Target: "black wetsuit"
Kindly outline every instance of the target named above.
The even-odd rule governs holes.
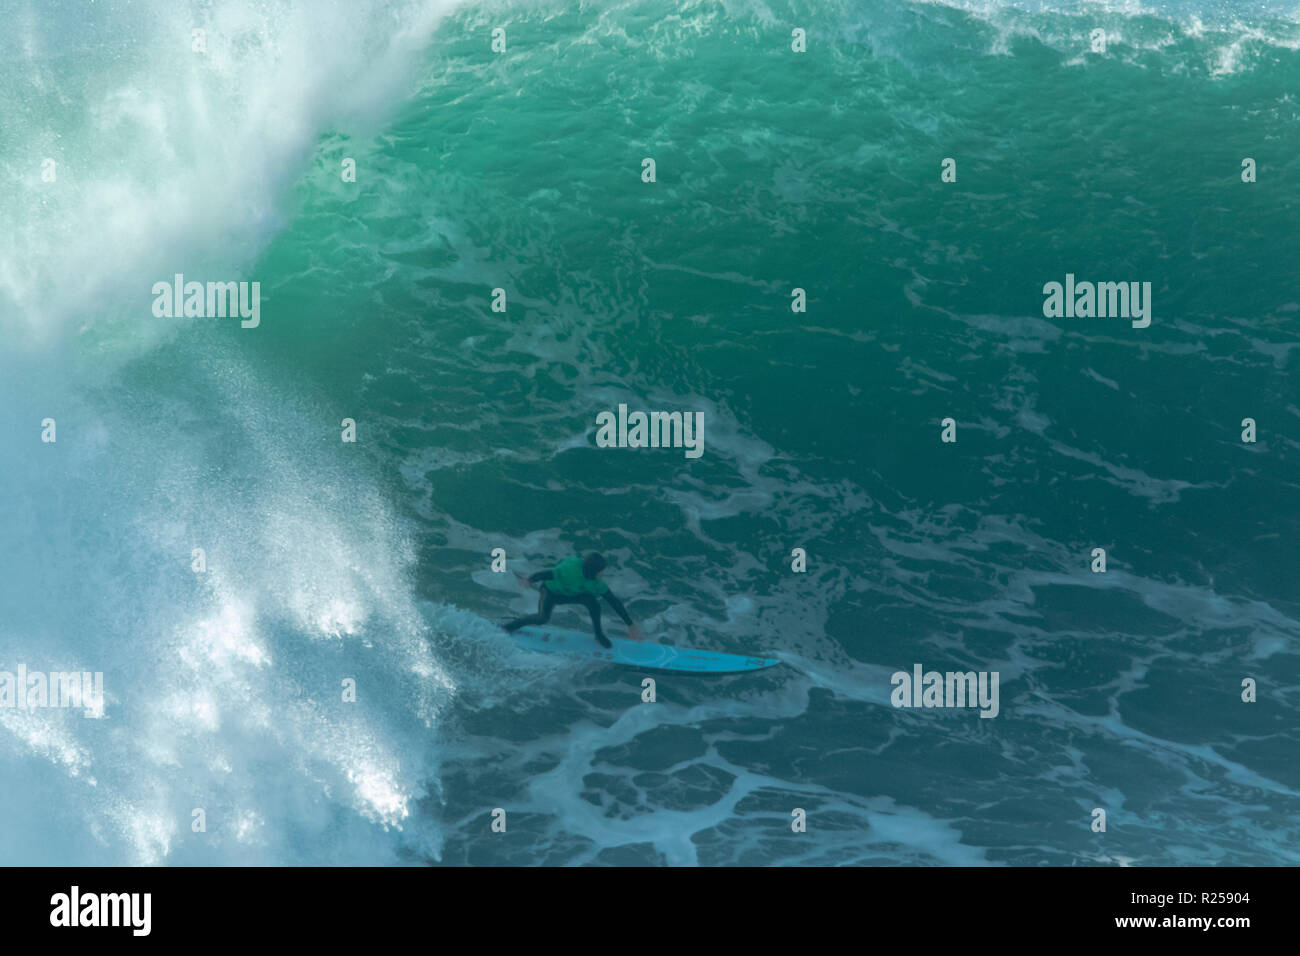
[[[505,631],[512,632],[522,627],[540,625],[548,622],[555,606],[563,604],[582,604],[589,611],[597,641],[604,647],[612,647],[611,643],[605,635],[601,625],[601,608],[594,594],[563,595],[553,593],[542,583],[540,589],[538,612],[515,620],[504,625]],[[602,596],[628,626],[633,622],[621,601],[607,589]],[[555,574],[551,571],[541,571],[530,576],[528,580],[533,584],[550,580]]]

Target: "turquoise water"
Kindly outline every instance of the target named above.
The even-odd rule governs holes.
[[[10,3],[0,49],[0,271],[0,668],[103,671],[106,717],[0,709],[0,859],[18,863],[869,864],[1297,864],[1298,515],[1300,246],[1300,21],[1286,4],[595,3]],[[656,704],[641,703],[643,675],[523,652],[491,623],[530,611],[535,597],[489,567],[495,547],[523,574],[594,547],[613,560],[607,579],[652,640],[783,658],[785,668],[721,681],[659,677]],[[889,677],[914,666],[1000,673],[1001,712],[894,709]],[[153,316],[151,287],[173,277],[261,281],[261,323]],[[595,415],[618,407],[704,413],[705,450],[596,448]],[[1043,318],[1043,284],[1082,279],[1151,282],[1154,319]],[[791,28],[807,29],[808,52],[791,52]],[[44,418],[57,419],[57,443],[39,441]],[[342,679],[357,680],[357,703],[340,701]],[[791,832],[792,809],[808,811],[807,833]],[[807,573],[791,571],[791,549],[807,550]],[[342,419],[356,420],[357,443],[340,442]],[[556,624],[587,626],[567,607]]]

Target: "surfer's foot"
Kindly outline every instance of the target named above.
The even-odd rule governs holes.
[[[602,635],[597,635],[596,639],[601,646],[607,649],[612,648],[612,642],[606,637]]]

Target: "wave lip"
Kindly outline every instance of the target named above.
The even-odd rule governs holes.
[[[56,4],[49,10],[26,9],[0,59],[0,115],[13,146],[0,161],[0,174],[19,186],[0,192],[0,214],[14,240],[0,249],[0,323],[20,316],[28,332],[43,339],[106,317],[146,316],[150,283],[180,270],[240,276],[284,221],[283,199],[323,131],[340,125],[373,128],[407,89],[411,69],[442,18],[456,6],[455,0],[317,0],[309,4],[223,0],[199,14],[166,0],[125,7],[113,4],[89,17],[78,12],[85,4]]]

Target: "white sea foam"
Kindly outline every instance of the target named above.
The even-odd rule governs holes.
[[[143,4],[58,2],[24,10],[8,43],[0,41],[0,109],[7,137],[0,172],[18,187],[0,191],[0,221],[6,222],[6,242],[0,246],[0,325],[12,337],[20,324],[41,340],[104,318],[133,319],[147,326],[148,276],[211,267],[217,275],[238,275],[285,222],[283,193],[301,174],[310,150],[323,130],[338,126],[371,130],[403,92],[418,53],[457,0],[317,0],[309,4],[223,0],[192,11],[187,5],[159,0]],[[206,52],[193,51],[192,30],[205,29]],[[42,182],[42,162],[53,158],[57,181]]]
[[[341,462],[304,435],[336,432],[337,421],[225,357],[178,343],[149,388],[123,379],[105,360],[113,355],[145,356],[164,326],[149,314],[149,276],[214,266],[213,274],[238,276],[283,222],[281,200],[324,128],[377,122],[400,93],[418,52],[452,3],[219,0],[200,9],[161,0],[143,4],[41,3],[21,12],[0,44],[0,113],[7,131],[2,170],[18,187],[0,192],[0,219],[9,231],[0,253],[0,405],[5,467],[0,473],[0,663],[23,660],[52,670],[67,665],[105,673],[104,719],[77,723],[65,711],[0,711],[0,856],[28,864],[410,862],[437,855],[440,833],[420,804],[437,791],[437,756],[430,737],[456,685],[437,657],[412,591],[413,554],[403,526],[379,492],[363,454]],[[45,445],[31,426],[49,415],[59,421],[58,442]],[[103,319],[122,320],[103,351],[104,333],[76,334]],[[193,27],[206,28],[206,54],[190,50]],[[56,182],[41,182],[41,159],[58,161]],[[207,571],[189,570],[194,547],[207,551]],[[356,679],[357,703],[343,702],[343,679]],[[35,96],[37,109],[20,109],[16,97]],[[194,810],[202,809],[207,829],[193,830]]]

